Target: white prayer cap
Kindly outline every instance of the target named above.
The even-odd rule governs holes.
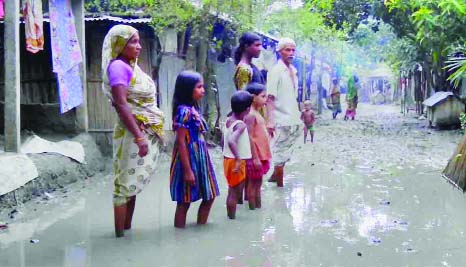
[[[288,46],[292,46],[296,47],[296,44],[294,40],[290,38],[283,38],[279,41],[278,46],[278,51],[280,51],[286,47]]]

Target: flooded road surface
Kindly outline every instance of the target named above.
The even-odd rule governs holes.
[[[217,149],[213,153],[222,195],[215,202],[208,225],[199,227],[195,223],[198,203],[193,205],[189,213],[187,229],[181,230],[173,228],[174,203],[170,201],[168,185],[169,158],[165,158],[161,164],[159,174],[145,191],[138,196],[133,228],[123,239],[114,239],[111,194],[111,177],[103,175],[73,185],[49,196],[31,201],[15,212],[7,230],[0,231],[0,266],[113,266],[373,266],[466,266],[464,254],[466,247],[466,197],[442,179],[440,173],[461,137],[457,133],[435,131],[422,127],[417,120],[402,118],[397,107],[360,105],[358,121],[332,121],[327,114],[320,118],[316,130],[316,143],[303,145],[301,140],[292,160],[286,167],[285,187],[281,189],[266,183],[263,188],[263,209],[251,211],[244,205],[239,208],[236,220],[228,220],[225,206],[226,186],[221,167],[221,155]],[[9,211],[3,211],[4,218]]]

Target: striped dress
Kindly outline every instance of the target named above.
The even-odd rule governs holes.
[[[175,141],[172,157],[172,161],[170,171],[170,189],[172,200],[181,203],[187,203],[194,202],[200,199],[205,200],[210,200],[219,195],[219,190],[214,170],[205,140],[204,135],[207,131],[207,124],[196,109],[193,106],[179,105],[173,124],[174,131],[181,127],[186,128],[189,133],[186,141],[188,149],[190,164],[196,180],[194,186],[190,186],[184,182],[184,174],[178,146],[180,145]]]

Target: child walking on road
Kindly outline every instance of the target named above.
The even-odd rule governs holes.
[[[262,178],[268,171],[270,167],[270,161],[272,157],[270,149],[269,138],[265,121],[259,111],[265,106],[267,99],[265,86],[258,83],[252,83],[247,86],[246,90],[253,96],[253,100],[250,113],[246,116],[244,120],[247,126],[250,140],[251,142],[251,152],[252,158],[246,161],[247,192],[249,207],[252,211],[256,208],[261,208],[261,194]]]
[[[223,137],[224,172],[228,185],[228,194],[226,203],[227,207],[227,214],[230,219],[235,219],[236,213],[236,207],[244,187],[246,176],[246,160],[251,158],[251,147],[247,127],[243,120],[245,116],[249,113],[253,97],[248,92],[242,91],[238,91],[232,96],[231,101],[232,114],[228,118],[226,122]]]
[[[315,116],[314,111],[312,111],[311,107],[311,103],[308,99],[304,103],[304,109],[301,113],[301,120],[303,121],[304,125],[304,142],[305,144],[307,140],[307,136],[308,132],[310,133],[311,137],[311,141],[313,144],[314,138],[314,134],[315,128],[314,130]]]

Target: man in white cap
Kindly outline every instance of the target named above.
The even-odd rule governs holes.
[[[295,143],[302,133],[299,108],[297,99],[298,93],[298,80],[296,68],[291,64],[294,59],[296,48],[295,42],[291,39],[287,38],[283,38],[278,45],[278,50],[280,58],[275,66],[268,72],[267,79],[267,92],[268,96],[267,109],[267,127],[270,135],[274,138],[273,147],[273,155],[274,171],[268,182],[276,182],[278,187],[283,187],[284,167],[291,157]]]

